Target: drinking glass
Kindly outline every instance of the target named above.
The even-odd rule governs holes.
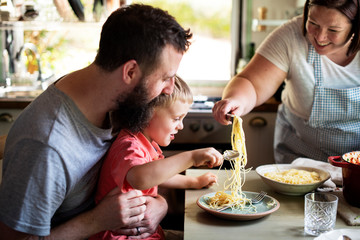
[[[309,193],[305,195],[305,210],[304,227],[305,233],[313,236],[317,236],[325,232],[332,230],[335,226],[337,210],[338,201],[338,197],[332,194],[326,193]]]

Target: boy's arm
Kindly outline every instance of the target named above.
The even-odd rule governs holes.
[[[139,190],[143,190],[148,189],[161,184],[169,179],[175,175],[183,171],[192,166],[197,166],[206,165],[209,167],[219,166],[222,163],[223,159],[222,155],[216,150],[213,148],[204,148],[180,153],[173,156],[167,158],[154,161],[144,164],[135,166],[130,169],[126,175],[126,179],[130,185],[134,188]]]
[[[176,174],[176,175],[172,177],[163,183],[158,186],[160,186],[166,188],[182,189],[191,188],[196,185],[197,180],[195,177],[187,176],[180,174]]]
[[[217,177],[215,174],[211,173],[207,173],[197,177],[187,176],[180,174],[178,174],[174,176],[159,186],[166,188],[187,189],[199,189],[212,186],[213,184],[217,182]]]
[[[192,158],[190,152],[184,152],[167,158],[154,161],[132,167],[128,172],[126,176],[126,179],[131,186],[136,189],[143,190],[151,188],[155,186],[159,185],[175,175],[179,173],[192,166]]]

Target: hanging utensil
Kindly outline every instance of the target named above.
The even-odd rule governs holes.
[[[80,0],[68,0],[70,5],[73,10],[75,14],[78,18],[81,21],[85,21],[84,7],[81,2]]]

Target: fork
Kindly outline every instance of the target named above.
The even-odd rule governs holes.
[[[229,161],[235,158],[239,157],[240,153],[236,150],[226,150],[223,154],[224,161],[225,160]]]
[[[254,204],[260,203],[265,197],[268,194],[264,191],[261,191],[259,194],[252,198],[251,199],[251,203]],[[221,208],[215,211],[220,212],[229,208],[231,208],[231,206],[228,206]]]
[[[227,113],[226,116],[227,120],[232,121],[233,121],[233,120],[235,116],[234,114]]]
[[[251,200],[252,204],[256,204],[260,202],[264,199],[267,194],[265,191],[261,191],[260,193],[253,198]]]

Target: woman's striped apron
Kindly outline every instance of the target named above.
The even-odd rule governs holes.
[[[309,48],[308,63],[314,65],[315,84],[313,105],[309,120],[305,120],[298,117],[291,113],[283,104],[279,106],[275,132],[274,148],[275,150],[275,159],[277,163],[288,163],[299,157],[305,157],[318,160],[327,161],[327,156],[336,156],[354,150],[360,150],[360,87],[341,89],[328,88],[323,86],[323,81],[320,55],[315,50],[311,44]]]

